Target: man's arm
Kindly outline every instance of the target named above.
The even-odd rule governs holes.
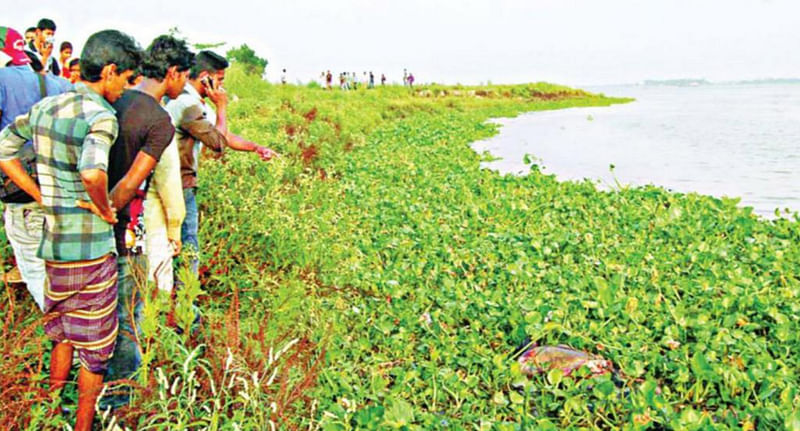
[[[166,221],[168,239],[175,245],[176,255],[181,250],[181,228],[185,215],[185,206],[180,171],[180,158],[176,142],[172,142],[165,150],[153,174],[152,184],[161,202]]]
[[[220,89],[207,91],[208,96],[214,104],[216,109],[216,124],[215,128],[226,138],[225,144],[233,150],[249,152],[256,152],[263,160],[268,160],[277,155],[277,153],[270,149],[256,144],[230,132],[227,126],[227,107],[228,101],[227,94],[223,88],[218,88]]]
[[[226,135],[226,143],[229,148],[239,151],[245,151],[252,152],[256,150],[258,146],[253,142],[247,140],[239,136],[229,132]]]
[[[142,151],[139,151],[131,167],[125,175],[115,186],[110,194],[110,199],[114,208],[122,208],[132,200],[141,184],[144,182],[153,170],[158,162],[154,157]]]
[[[258,145],[239,136],[229,132],[227,136],[226,143],[229,148],[240,151],[246,151],[255,152],[265,161],[269,160],[278,155],[276,152],[266,147]]]
[[[0,167],[13,182],[22,190],[32,197],[37,202],[41,204],[42,200],[40,188],[22,165],[21,161],[18,159],[12,159],[14,160],[0,161]]]
[[[222,135],[227,137],[228,133],[227,120],[227,108],[228,100],[226,91],[222,88],[216,89],[207,89],[208,98],[212,101],[216,109],[216,122],[215,127]]]
[[[75,202],[77,206],[88,209],[110,224],[116,223],[116,210],[111,205],[108,194],[108,182],[107,171],[110,149],[118,134],[118,123],[114,115],[109,112],[94,119],[91,124],[89,132],[84,139],[77,167],[83,184],[92,202],[88,203]]]
[[[88,169],[80,172],[80,176],[85,189],[90,198],[91,202],[87,203],[80,201],[76,202],[76,206],[89,210],[110,224],[114,224],[117,222],[116,211],[111,205],[108,195],[107,186],[108,181],[107,174],[104,170],[98,169]]]
[[[29,123],[29,113],[18,117],[15,121],[0,132],[0,167],[13,182],[37,201],[41,204],[41,193],[39,188],[35,181],[23,167],[18,157],[19,152],[27,141],[32,139],[32,130]]]
[[[203,143],[204,146],[218,153],[221,153],[227,144],[225,135],[217,129],[208,121],[202,118],[181,123],[180,127],[184,132],[189,134],[193,138]]]
[[[141,127],[146,127],[147,129],[144,141],[131,166],[120,181],[116,184],[110,194],[112,203],[115,208],[123,208],[133,199],[137,191],[155,168],[164,151],[172,141],[175,130],[168,115],[164,115],[157,118],[149,117]]]
[[[42,64],[45,69],[49,69],[49,62],[48,62],[54,48],[52,44],[45,42],[40,53],[42,58]],[[44,70],[45,74],[49,70]]]

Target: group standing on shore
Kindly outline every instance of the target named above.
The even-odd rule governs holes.
[[[375,80],[375,74],[371,71],[364,71],[360,79],[355,72],[341,72],[338,76],[338,83],[339,89],[345,91],[354,90],[358,90],[359,86],[368,89],[374,89],[376,85]],[[329,69],[320,73],[319,83],[322,88],[329,90],[333,89],[333,75]],[[413,86],[414,77],[404,69],[403,85],[409,87]],[[381,72],[380,81],[381,86],[385,86],[388,82],[385,74]],[[285,77],[286,69],[284,69],[281,78],[281,83],[284,84],[286,83]]]
[[[78,403],[75,430],[90,430],[96,403],[105,409],[127,405],[130,396],[124,388],[114,388],[112,394],[96,400],[105,383],[134,377],[141,364],[141,350],[137,342],[142,309],[142,273],[160,289],[171,294],[179,288],[173,268],[179,255],[197,277],[200,252],[197,196],[200,149],[205,146],[218,158],[226,148],[253,153],[268,161],[278,154],[230,132],[227,126],[227,94],[223,87],[228,60],[212,51],[191,52],[184,41],[168,36],[158,36],[144,51],[132,37],[112,29],[93,34],[86,42],[79,58],[73,58],[73,44],[61,42],[57,56],[53,51],[57,26],[45,17],[22,35],[10,27],[0,27],[0,173],[3,177],[0,199],[5,205],[5,230],[16,259],[18,275],[6,273],[6,282],[23,281],[40,310],[46,315],[45,333],[53,342],[50,365],[50,388],[55,392],[67,383],[74,355],[81,364],[78,376]],[[372,71],[339,73],[340,90],[374,89],[376,76]],[[319,75],[325,89],[333,89],[333,75],[330,70]],[[404,69],[403,85],[412,88],[415,77]],[[287,72],[283,68],[280,83],[287,84]],[[379,83],[385,87],[388,78],[382,72]]]
[[[57,391],[66,384],[75,354],[80,362],[75,430],[91,430],[97,399],[105,382],[132,378],[142,364],[137,339],[141,314],[141,274],[147,274],[159,289],[170,293],[180,288],[173,276],[173,260],[184,250],[193,274],[197,276],[199,253],[197,195],[198,158],[203,145],[220,157],[225,148],[256,153],[262,160],[270,160],[278,154],[230,132],[227,126],[227,95],[223,86],[228,60],[211,51],[191,52],[184,41],[168,36],[158,36],[144,51],[132,37],[115,30],[99,31],[88,38],[78,59],[71,59],[73,44],[61,43],[58,60],[52,52],[56,27],[52,20],[43,19],[23,37],[10,27],[0,27],[0,128],[0,169],[5,177],[0,197],[5,204],[5,227],[22,278],[38,306],[47,317],[44,331],[53,342],[50,365],[50,390]],[[99,401],[101,408],[114,408],[127,404],[129,395],[122,388]]]

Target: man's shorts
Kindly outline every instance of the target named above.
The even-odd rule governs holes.
[[[46,262],[45,267],[48,279],[45,285],[45,312],[48,317],[55,316],[45,324],[45,331],[49,338],[55,342],[64,342],[72,344],[78,352],[80,363],[93,373],[104,373],[114,350],[118,330],[117,303],[117,280],[118,276],[117,259],[113,253],[100,258],[87,261],[65,262]]]

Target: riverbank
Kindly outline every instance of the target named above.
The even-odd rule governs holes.
[[[800,129],[795,124],[800,112],[800,86],[774,84],[770,85],[721,85],[694,87],[675,87],[619,86],[597,88],[608,94],[625,94],[636,98],[635,102],[611,107],[570,109],[548,112],[533,112],[503,121],[500,135],[473,144],[477,152],[488,151],[499,159],[485,165],[501,172],[528,172],[528,165],[523,160],[528,153],[544,172],[554,174],[561,180],[594,180],[603,189],[651,184],[682,193],[694,193],[741,198],[740,207],[752,207],[753,212],[766,218],[785,217],[793,219],[792,213],[800,210],[800,174],[797,170],[796,142],[800,139]]]
[[[798,388],[798,226],[787,221],[763,222],[729,201],[670,193],[651,187],[607,193],[585,183],[561,183],[536,171],[525,177],[503,176],[480,168],[481,159],[468,145],[498,132],[487,120],[534,110],[606,105],[623,101],[577,92],[561,97],[418,97],[398,87],[348,93],[265,84],[233,71],[226,81],[233,102],[229,116],[234,131],[275,148],[283,157],[266,165],[247,154],[228,154],[225,163],[204,160],[200,179],[201,239],[204,253],[200,302],[206,324],[195,337],[179,336],[154,312],[164,307],[153,301],[142,339],[151,372],[142,377],[132,408],[117,415],[155,430],[203,427],[269,429],[270,420],[283,429],[517,429],[620,428],[629,424],[697,429],[712,421],[732,427],[753,420],[766,429],[780,426],[792,415]],[[42,387],[41,329],[22,337],[15,335],[35,322],[27,296],[17,292],[15,309],[4,307],[3,384],[6,399],[27,400],[28,411],[18,421],[49,421],[36,389]],[[514,387],[524,380],[508,355],[528,338],[541,344],[566,344],[606,356],[622,371],[619,388],[607,377],[576,382],[554,374],[532,380],[520,394]],[[569,89],[539,83],[525,88],[548,94]]]

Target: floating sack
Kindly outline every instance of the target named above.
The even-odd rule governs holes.
[[[574,371],[584,366],[595,376],[613,372],[613,365],[610,361],[598,356],[574,349],[568,346],[560,345],[558,346],[540,346],[534,347],[526,351],[520,356],[518,360],[521,366],[521,371],[526,375],[531,376],[557,368],[562,370],[565,376],[569,376]]]

